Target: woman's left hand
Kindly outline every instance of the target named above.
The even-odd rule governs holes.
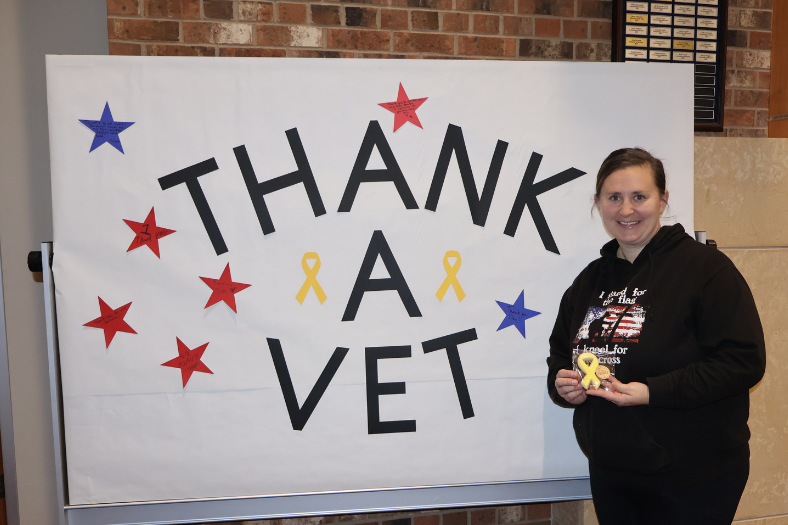
[[[588,388],[586,395],[600,397],[612,402],[619,406],[626,406],[647,405],[649,402],[649,390],[647,385],[638,382],[622,383],[612,375],[609,380],[609,390]]]

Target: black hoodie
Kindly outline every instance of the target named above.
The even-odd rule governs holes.
[[[574,428],[580,448],[595,466],[633,473],[668,473],[723,459],[748,449],[749,390],[762,378],[765,370],[765,347],[761,323],[749,287],[731,261],[723,253],[694,241],[679,224],[661,228],[633,262],[617,258],[618,241],[607,242],[601,251],[602,257],[587,266],[564,294],[551,338],[547,387],[552,400],[561,407],[574,408]],[[571,405],[558,395],[554,382],[559,369],[571,369],[572,348],[607,347],[608,355],[615,358],[615,375],[622,383],[639,382],[649,385],[649,405],[622,408],[604,399],[590,396],[580,405]]]

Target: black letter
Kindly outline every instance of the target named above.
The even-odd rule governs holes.
[[[441,337],[421,343],[425,354],[431,352],[442,349],[446,349],[447,354],[456,390],[464,419],[474,417],[474,413],[457,345],[476,340],[477,336],[475,328]]]
[[[575,168],[571,168],[534,184],[535,178],[543,156],[533,151],[520,186],[515,201],[504,231],[505,234],[514,237],[526,204],[545,248],[553,253],[560,254],[543,213],[536,197],[548,191],[582,176],[586,173]]]
[[[358,155],[339,206],[338,212],[349,212],[352,206],[361,182],[378,182],[389,181],[393,183],[407,209],[418,209],[418,206],[378,122],[373,120],[369,124],[361,145]],[[366,170],[373,149],[376,146],[387,169]]]
[[[368,434],[377,434],[407,432],[416,432],[416,420],[380,421],[379,395],[406,394],[406,383],[400,382],[378,383],[378,377],[377,360],[382,359],[411,357],[411,346],[393,346],[389,347],[365,347],[368,423]]]
[[[396,290],[410,317],[421,317],[420,311],[401,272],[390,248],[381,230],[375,230],[366,253],[343,316],[342,321],[353,321],[356,315],[365,291],[377,291]],[[369,278],[373,269],[378,256],[380,256],[389,274],[390,278],[376,279]]]
[[[267,338],[268,344],[293,429],[300,431],[304,427],[342,362],[348,352],[348,348],[337,347],[312,389],[302,407],[299,407],[292,381],[287,366],[279,339]]]
[[[165,190],[180,184],[185,183],[188,189],[211,242],[217,255],[225,253],[228,249],[197,178],[219,169],[214,157],[204,161],[162,177],[158,179],[161,189]]]
[[[473,224],[481,226],[485,225],[505,154],[509,144],[498,139],[483,189],[481,199],[479,199],[475,182],[461,128],[449,123],[425,206],[427,210],[436,211],[439,199],[453,151],[455,153],[472,218]]]
[[[326,212],[296,127],[285,132],[298,168],[296,171],[259,183],[246,151],[245,144],[233,149],[264,234],[274,233],[275,229],[263,196],[288,187],[302,183],[305,189],[315,216],[324,215]]]

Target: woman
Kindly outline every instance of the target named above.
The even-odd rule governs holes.
[[[731,524],[749,473],[749,390],[764,376],[765,350],[761,324],[750,290],[740,273],[723,253],[694,241],[680,225],[659,227],[669,197],[662,163],[641,148],[614,150],[603,163],[597,175],[595,205],[607,231],[614,239],[602,246],[601,257],[587,266],[564,294],[550,342],[548,389],[552,400],[562,407],[575,408],[574,427],[578,443],[588,459],[592,493],[600,524]],[[579,373],[572,370],[572,355],[589,350],[615,364],[615,374],[598,389],[582,387]]]

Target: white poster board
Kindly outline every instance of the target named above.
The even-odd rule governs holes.
[[[545,390],[547,343],[562,292],[609,238],[591,211],[596,170],[610,150],[640,145],[665,161],[673,218],[693,230],[692,68],[675,65],[211,58],[47,57],[54,220],[54,265],[70,504],[84,504],[443,485],[583,476],[588,467],[574,440],[570,411],[553,406]]]

